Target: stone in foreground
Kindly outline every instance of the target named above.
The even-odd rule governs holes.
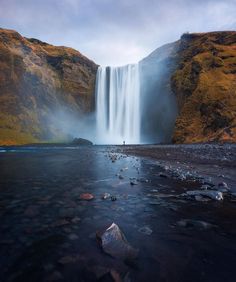
[[[84,193],[80,195],[80,199],[83,200],[91,200],[95,197],[91,194],[89,193]]]
[[[104,252],[112,256],[112,257],[124,260],[131,260],[136,258],[138,254],[138,250],[133,248],[128,242],[119,227],[119,226],[114,223],[112,223],[112,225],[108,227],[105,231],[99,232],[97,232],[96,236],[100,245],[101,245]]]

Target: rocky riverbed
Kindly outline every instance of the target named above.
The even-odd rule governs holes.
[[[236,255],[236,167],[236,145],[217,145],[203,144],[205,145],[165,146],[104,146],[49,148],[45,147],[0,147],[0,263],[1,281],[153,281],[235,281],[236,273],[235,267]]]

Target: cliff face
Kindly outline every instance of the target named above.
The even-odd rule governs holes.
[[[208,141],[225,141],[236,142],[236,32],[210,32],[212,33],[184,34],[179,42],[176,52],[178,62],[176,71],[172,74],[171,83],[172,89],[176,95],[179,113],[175,125],[173,137],[173,141],[179,143],[205,142]]]
[[[168,142],[185,143],[215,141],[236,141],[236,32],[213,32],[209,33],[184,34],[179,41],[160,47],[140,62],[142,106],[142,128],[143,142]],[[68,116],[73,116],[76,124],[81,120],[85,128],[83,119],[86,114],[94,111],[94,93],[96,72],[98,66],[77,51],[66,47],[56,47],[35,39],[28,39],[23,37],[15,31],[0,29],[0,144],[20,144],[47,141],[65,141],[66,135],[57,124]]]
[[[72,48],[53,46],[35,39],[28,39],[23,37],[15,31],[10,30],[0,29],[0,144],[22,144],[26,143],[66,139],[65,133],[60,131],[55,124],[50,122],[51,116],[55,112],[64,112],[79,117],[94,110],[94,90],[97,65]]]

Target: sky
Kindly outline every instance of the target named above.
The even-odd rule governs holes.
[[[16,30],[24,36],[36,38],[54,45],[67,46],[77,49],[84,55],[91,59],[101,66],[109,65],[114,66],[137,62],[162,45],[177,40],[185,32],[202,32],[224,30],[236,30],[236,0],[0,0],[0,27]]]

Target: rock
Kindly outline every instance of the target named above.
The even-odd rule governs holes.
[[[210,201],[210,199],[208,198],[206,198],[200,195],[196,195],[195,198],[196,201],[205,202]]]
[[[221,182],[219,183],[218,184],[219,189],[221,189],[225,191],[231,190],[230,189],[227,184],[226,182]]]
[[[84,193],[80,195],[80,199],[83,200],[91,200],[95,197],[91,194],[89,193]]]
[[[204,221],[196,220],[187,219],[183,219],[177,222],[177,224],[178,226],[183,227],[190,228],[194,227],[202,229],[208,229],[217,227],[217,226]]]
[[[150,180],[143,178],[145,177],[141,177],[136,180],[139,182],[144,183],[148,183],[149,181]]]
[[[71,234],[67,237],[71,240],[77,240],[79,237],[75,234],[73,233]]]
[[[82,220],[78,217],[75,217],[71,219],[71,222],[75,224],[81,221]]]
[[[127,168],[129,167],[123,167],[125,168],[121,168],[120,171],[121,172],[122,172],[129,169]]]
[[[94,144],[90,141],[86,139],[80,138],[74,138],[72,142],[73,145],[78,145],[82,146],[87,145],[85,146],[92,145]]]
[[[108,193],[104,193],[101,198],[104,200],[108,199],[112,196]]]
[[[163,173],[159,173],[159,177],[165,178],[169,178],[167,177],[169,176]]]
[[[116,201],[117,199],[117,197],[115,196],[111,196],[111,201]]]
[[[125,178],[121,175],[119,175],[119,179],[123,179]]]
[[[207,197],[214,200],[223,200],[223,196],[222,192],[213,190],[208,191],[210,190],[205,191],[207,190],[201,191],[203,190],[195,190],[193,191],[188,191],[185,193],[181,195],[186,196],[188,196],[196,198],[194,197],[196,196],[200,196]]]
[[[201,189],[206,190],[211,188],[211,186],[205,184],[201,186]]]
[[[99,232],[97,232],[96,236],[98,241],[102,247],[104,252],[112,256],[112,257],[124,260],[131,260],[136,258],[138,254],[138,250],[135,249],[129,244],[124,235],[118,226],[114,223],[112,223],[112,225],[108,227],[105,231]]]
[[[139,230],[139,232],[144,234],[147,235],[151,235],[153,231],[152,232],[152,228],[151,230],[148,226],[144,226],[144,227],[139,228],[138,232]]]
[[[130,185],[138,185],[138,183],[136,179],[132,179],[131,181],[130,179]]]
[[[118,159],[118,155],[112,154],[110,154],[109,157],[113,163]]]

